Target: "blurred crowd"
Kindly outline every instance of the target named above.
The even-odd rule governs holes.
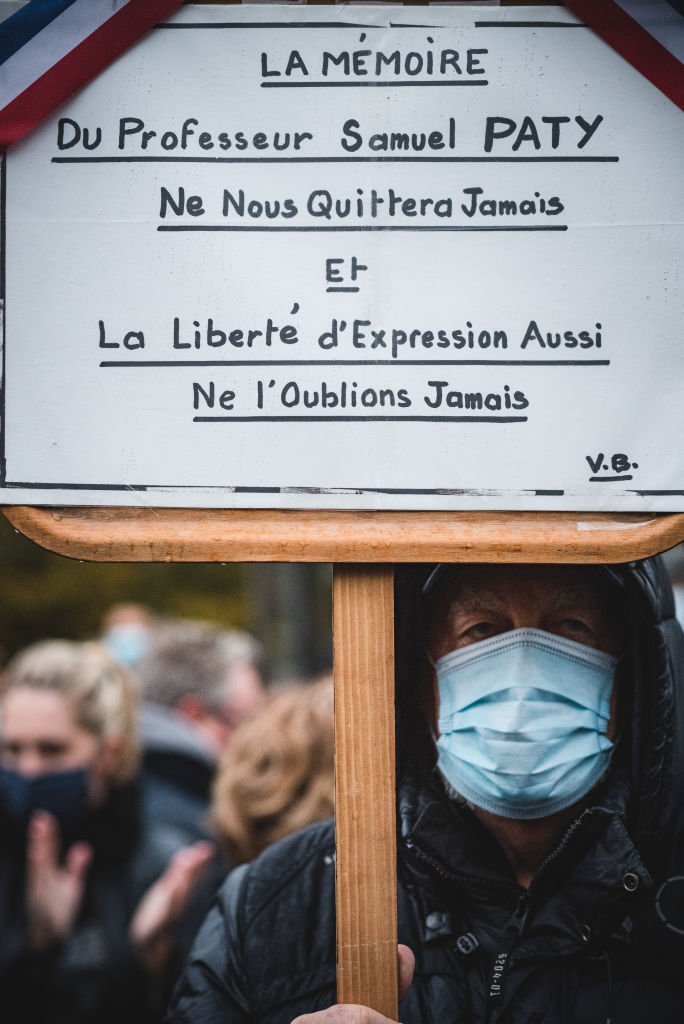
[[[332,816],[334,796],[332,677],[272,685],[261,646],[251,635],[201,621],[164,618],[137,604],[111,607],[97,639],[85,642],[50,639],[35,643],[12,657],[0,672],[0,1015],[6,1024],[159,1024],[198,930],[229,872],[284,836]],[[684,594],[684,547],[667,556],[677,598]]]
[[[333,694],[331,677],[270,686],[263,651],[252,635],[203,622],[160,618],[143,606],[128,604],[109,609],[99,638],[90,641],[44,640],[14,655],[2,671],[0,697],[0,1004],[6,1024],[160,1023],[177,975],[216,892],[233,867],[255,856],[277,839],[333,814]]]

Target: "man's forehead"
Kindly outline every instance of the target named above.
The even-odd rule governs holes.
[[[556,604],[568,604],[584,602],[594,605],[602,603],[606,596],[605,583],[596,567],[550,565],[540,566],[518,565],[484,565],[480,566],[454,567],[446,568],[438,587],[441,599],[464,606],[483,602],[493,606],[506,604],[520,596],[540,595]]]

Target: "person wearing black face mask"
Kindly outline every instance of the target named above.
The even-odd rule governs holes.
[[[175,916],[211,853],[206,843],[182,850],[182,838],[168,829],[143,827],[138,808],[136,777],[138,757],[134,688],[128,676],[99,645],[51,641],[31,647],[9,663],[3,687],[0,768],[0,1003],[2,1020],[8,1024],[90,1024],[120,1021],[150,1024],[159,1019],[164,993],[170,931]]]
[[[88,772],[84,767],[44,773],[34,776],[26,775],[3,766],[0,770],[0,783],[5,809],[17,825],[26,828],[35,812],[42,810],[51,814],[64,833],[78,827],[87,810],[89,797],[88,788]]]

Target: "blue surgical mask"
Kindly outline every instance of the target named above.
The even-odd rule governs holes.
[[[27,776],[7,768],[0,768],[0,801],[11,817],[21,826],[26,826],[35,810],[44,810],[53,815],[64,830],[73,827],[81,821],[87,810],[89,798],[89,776],[86,769],[79,768]]]
[[[617,658],[539,629],[517,629],[450,653],[435,662],[440,696],[438,768],[454,790],[474,805],[501,816],[516,819],[534,819],[548,816],[567,808],[587,794],[606,774],[613,744],[606,735]]]
[[[103,635],[104,642],[111,655],[121,664],[127,667],[133,667],[139,662],[148,650],[150,643],[149,630],[144,626],[135,622],[113,626]]]

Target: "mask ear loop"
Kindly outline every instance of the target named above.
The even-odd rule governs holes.
[[[441,562],[431,571],[421,589],[418,604],[419,626],[421,641],[421,648],[426,661],[432,670],[432,678],[426,680],[426,685],[429,683],[433,688],[433,696],[437,680],[437,666],[429,647],[428,640],[428,629],[425,614],[425,600],[434,588],[442,574],[445,567]],[[434,696],[431,702],[433,713],[427,724],[432,739],[435,744],[439,734],[436,729],[437,717],[437,709],[435,705]]]
[[[435,567],[429,574],[420,591],[420,597],[418,605],[419,611],[419,623],[422,649],[428,662],[436,673],[436,664],[429,649],[427,639],[428,631],[424,613],[425,609],[425,600],[434,589],[445,568],[444,563],[439,563]]]
[[[611,753],[611,760],[621,741],[625,732],[625,716],[619,713],[620,707],[620,703],[619,693],[616,693],[615,688],[618,684],[618,671],[622,665],[627,664],[628,652],[624,651],[615,657],[617,658],[614,672],[613,681],[613,691],[611,694],[611,701],[614,692],[616,695],[616,703],[618,726],[615,738],[612,742],[613,746]]]
[[[437,711],[437,706],[435,702],[435,697],[439,692],[439,687],[437,669],[436,663],[433,658],[429,650],[425,637],[423,635],[423,650],[425,657],[433,672],[433,676],[429,681],[432,687],[432,694],[431,701],[432,713],[431,720],[427,722],[430,734],[435,744],[440,733],[436,729],[438,716]]]
[[[602,791],[606,784],[614,769],[616,762],[619,763],[622,749],[622,742],[625,735],[626,727],[626,716],[623,715],[618,717],[618,726],[615,739],[610,741],[612,745],[610,752],[609,760],[604,775],[597,785]],[[620,664],[626,661],[629,654],[625,651],[618,656],[613,679],[613,687],[615,687],[617,680],[617,672]],[[608,738],[607,731],[604,735]],[[607,722],[606,731],[608,726]]]

